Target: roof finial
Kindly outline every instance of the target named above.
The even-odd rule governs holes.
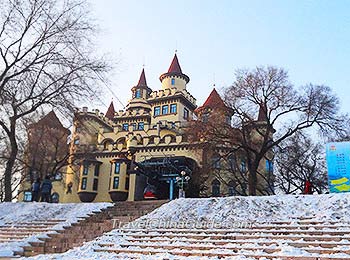
[[[216,73],[213,73],[213,87],[214,89],[216,85],[215,74]]]

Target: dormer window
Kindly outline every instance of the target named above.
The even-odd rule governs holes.
[[[175,78],[172,78],[171,81],[171,85],[175,85]]]
[[[135,93],[135,98],[141,98],[141,89],[137,89]]]

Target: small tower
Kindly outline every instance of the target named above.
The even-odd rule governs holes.
[[[186,85],[190,80],[190,79],[187,75],[183,74],[177,57],[176,52],[170,66],[168,70],[168,72],[162,74],[159,78],[162,84],[162,88],[163,90],[173,88],[175,88],[179,90],[184,90],[186,89]]]
[[[132,90],[132,98],[129,102],[126,109],[130,111],[130,110],[139,109],[144,109],[148,111],[152,110],[150,106],[147,102],[147,98],[148,99],[152,91],[147,85],[145,73],[144,69],[143,68],[138,82],[136,86],[132,87],[131,92]]]
[[[137,85],[132,88],[132,98],[135,99],[141,99],[139,98],[147,99],[152,91],[147,85],[144,68],[142,71],[138,82]]]

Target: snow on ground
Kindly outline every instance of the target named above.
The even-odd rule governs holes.
[[[101,209],[114,205],[111,203],[71,203],[63,204],[27,202],[21,202],[17,203],[0,203],[0,226],[5,225],[15,225],[21,222],[26,222],[54,220],[64,220],[51,227],[51,231],[30,236],[20,241],[6,242],[0,242],[0,256],[9,256],[13,255],[13,251],[20,251],[22,246],[30,245],[27,242],[37,241],[39,237],[45,237],[47,233],[52,233],[56,230],[62,229],[63,226],[67,226],[79,220],[79,218],[85,217],[94,211],[100,211]]]
[[[262,222],[267,223],[275,221],[282,221],[287,220],[292,221],[297,227],[298,223],[293,219],[304,218],[312,218],[312,220],[325,221],[338,221],[341,223],[350,223],[350,194],[327,194],[323,195],[316,195],[296,196],[286,195],[258,197],[238,197],[191,199],[177,199],[166,204],[145,216],[142,217],[132,223],[132,228],[142,228],[145,222],[148,227],[159,224],[162,226],[165,223],[206,223],[210,222],[221,223],[253,223]],[[62,254],[44,255],[31,258],[38,260],[55,259],[60,260],[67,259],[128,259],[128,255],[124,254],[104,253],[94,252],[94,249],[101,248],[100,244],[113,244],[115,248],[118,248],[119,244],[128,242],[123,231],[116,229],[92,241],[86,243],[81,247],[76,248]],[[143,260],[164,259],[191,259],[195,260],[204,259],[219,259],[216,257],[181,257],[163,253],[154,255],[142,254],[142,249],[140,249],[140,254],[136,257]],[[285,245],[282,240],[278,246],[281,250],[281,255],[303,254],[303,252],[296,252],[300,249]],[[244,260],[252,259],[247,257],[241,256],[227,258],[227,259]],[[168,232],[180,232],[173,225]],[[184,245],[191,245],[188,241],[184,241]],[[158,238],[162,239],[162,235],[160,232]],[[152,243],[156,244],[160,242],[148,241]],[[216,227],[209,227],[209,229],[215,229]],[[224,225],[218,228],[225,228]],[[133,247],[137,250],[137,245]],[[252,246],[256,245],[253,241]]]
[[[142,221],[146,220],[179,221],[187,220],[198,221],[239,222],[265,222],[291,220],[302,217],[306,218],[311,217],[316,220],[325,221],[339,220],[350,221],[350,194],[341,194],[305,195],[296,196],[288,195],[263,196],[259,197],[234,197],[218,198],[196,199],[179,199],[166,204],[140,219]]]

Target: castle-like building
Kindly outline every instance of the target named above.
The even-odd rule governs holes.
[[[187,89],[190,78],[182,72],[176,53],[168,70],[160,76],[161,89],[153,91],[147,84],[144,68],[137,84],[131,88],[131,98],[124,110],[115,111],[112,101],[105,114],[96,109],[90,112],[86,107],[76,112],[74,119],[74,126],[69,151],[68,165],[61,181],[54,182],[53,192],[59,195],[60,202],[96,202],[144,199],[145,192],[149,187],[157,198],[173,198],[177,196],[179,189],[185,189],[187,194],[191,196],[223,196],[234,195],[237,189],[245,189],[242,185],[238,188],[232,177],[232,171],[218,177],[208,171],[201,177],[201,170],[211,158],[204,157],[203,148],[199,145],[200,141],[192,142],[188,138],[188,126],[195,116],[201,117],[218,108],[226,108],[225,104],[215,89],[210,94],[208,98],[202,106],[197,107],[196,100]],[[219,157],[214,162],[213,171],[217,171],[225,165],[233,163],[229,159]],[[227,107],[225,119],[229,122],[233,112]],[[225,148],[221,147],[216,153],[222,155]],[[245,162],[241,161],[239,167],[243,167]],[[228,151],[233,147],[226,147]]]

